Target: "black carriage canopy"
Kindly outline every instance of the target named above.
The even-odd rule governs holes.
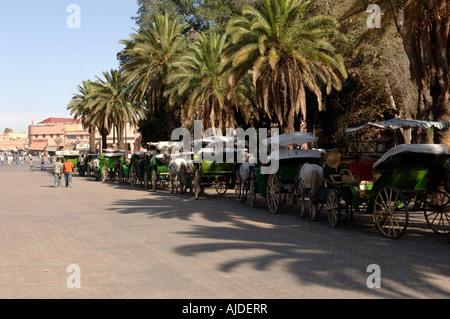
[[[375,170],[384,170],[390,168],[396,158],[401,158],[402,164],[425,164],[431,166],[443,165],[449,154],[448,147],[444,144],[402,144],[391,149],[387,152],[379,159],[374,163],[373,168]]]

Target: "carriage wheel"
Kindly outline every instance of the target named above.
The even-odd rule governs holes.
[[[218,194],[221,195],[225,194],[227,190],[227,186],[226,183],[222,182],[220,182],[215,185],[215,189]]]
[[[372,217],[374,222],[383,235],[389,238],[394,239],[400,237],[407,227],[409,215],[408,210],[408,202],[403,194],[397,189],[391,186],[382,188],[378,191],[375,197],[373,210],[372,211]]]
[[[248,194],[249,201],[252,208],[255,207],[256,203],[256,180],[255,178],[251,178],[250,183]]]
[[[197,199],[199,198],[201,191],[201,176],[200,169],[196,169],[194,173],[193,186],[192,184],[195,197]]]
[[[106,181],[108,177],[108,172],[105,166],[103,166],[101,172],[101,178],[102,182],[106,182]]]
[[[155,192],[156,190],[156,183],[157,181],[156,172],[153,168],[151,172],[152,191]]]
[[[242,192],[242,182],[240,176],[239,171],[236,171],[235,178],[235,183],[234,188],[236,197],[238,200],[241,196]]]
[[[268,176],[267,185],[267,201],[269,208],[270,212],[274,214],[278,213],[280,207],[281,201],[281,190],[280,183],[278,178],[276,174],[272,174]]]
[[[435,191],[435,192],[428,194],[424,203],[424,213],[426,221],[429,226],[435,233],[440,234],[450,234],[450,196],[446,192],[440,191]]]
[[[340,209],[341,211],[340,202],[340,198],[337,192],[338,191],[331,189],[333,190],[329,190],[327,195],[326,202],[326,207],[327,215],[329,223],[332,227],[336,227],[339,225],[340,221]]]

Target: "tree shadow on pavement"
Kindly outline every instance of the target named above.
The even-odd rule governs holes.
[[[257,208],[253,209],[237,200],[229,194],[225,196],[206,194],[198,200],[194,199],[192,194],[172,194],[168,192],[149,192],[148,199],[138,200],[118,200],[111,204],[111,210],[124,214],[144,213],[153,218],[177,219],[197,222],[182,230],[168,236],[176,235],[182,238],[200,239],[201,243],[180,245],[174,248],[174,252],[180,255],[194,258],[202,254],[213,253],[226,254],[227,251],[238,250],[246,251],[238,258],[232,258],[216,266],[218,271],[232,273],[242,266],[249,266],[256,270],[263,271],[282,263],[289,273],[293,275],[301,286],[315,285],[364,293],[378,298],[414,298],[418,295],[427,296],[450,297],[450,292],[433,283],[435,273],[450,279],[450,248],[441,237],[424,228],[423,223],[415,225],[397,240],[387,239],[377,231],[366,216],[355,216],[353,223],[344,223],[337,229],[332,228],[327,224],[326,215],[322,213],[319,222],[312,222],[305,218],[299,217],[298,208],[283,207],[278,215],[270,214],[266,206],[259,200]],[[366,282],[370,274],[366,268],[372,264],[380,265],[382,273],[382,289],[368,289]],[[197,223],[200,215],[204,222]]]

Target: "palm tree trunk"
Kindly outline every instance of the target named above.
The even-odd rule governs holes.
[[[124,140],[124,123],[122,122],[118,123],[117,122],[116,128],[117,126],[117,130],[118,146],[119,150],[123,150],[125,149]]]
[[[89,152],[91,153],[95,153],[96,140],[95,136],[96,130],[95,126],[91,124],[90,126],[89,124],[89,130],[90,138],[89,136],[90,145]]]
[[[287,133],[291,133],[295,132],[295,128],[294,125],[295,121],[294,110],[292,107],[289,111],[289,115],[283,120],[283,124],[281,128],[282,130],[283,131],[279,133],[281,134]]]
[[[102,142],[100,151],[102,154],[102,150],[107,148],[107,137],[109,133],[108,129],[107,129],[103,127],[101,128],[99,128],[100,133],[102,137]]]
[[[450,3],[446,1],[409,1],[404,10],[400,10],[396,17],[396,24],[398,31],[402,38],[405,50],[410,62],[411,74],[414,81],[418,87],[418,106],[416,118],[423,120],[429,119],[431,114],[434,121],[450,121],[450,93],[449,65],[450,61],[449,42],[450,18]],[[433,135],[434,143],[443,143],[449,129],[444,130],[436,130]],[[428,141],[428,132],[424,130],[416,130],[415,142],[425,143]]]

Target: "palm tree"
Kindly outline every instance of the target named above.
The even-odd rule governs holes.
[[[449,39],[450,33],[450,3],[446,0],[396,0],[354,0],[353,6],[340,18],[344,21],[350,17],[365,12],[369,3],[379,5],[383,14],[381,21],[381,28],[373,28],[364,33],[355,51],[355,57],[360,53],[364,46],[369,40],[383,36],[390,24],[394,23],[401,38],[410,63],[411,76],[418,89],[417,119],[426,120],[432,115],[434,121],[450,121],[450,43]],[[435,143],[442,143],[449,130],[435,130],[433,137]],[[422,129],[416,138],[417,142],[427,142],[427,131]]]
[[[87,81],[83,81],[81,85],[78,86],[79,93],[74,95],[72,99],[67,108],[75,118],[81,118],[83,127],[85,128],[88,127],[90,135],[90,152],[95,153],[96,148],[95,145],[95,136],[96,128],[98,129],[101,135],[102,139],[102,147],[105,148],[107,144],[107,137],[109,133],[112,124],[105,125],[104,121],[99,119],[92,116],[92,106],[93,105],[89,104],[91,98],[91,94],[93,90],[99,87],[98,81],[93,81],[89,80]]]
[[[144,109],[139,104],[131,102],[130,95],[130,88],[124,82],[117,70],[112,70],[109,72],[103,72],[104,79],[97,78],[99,82],[96,83],[88,96],[88,101],[87,106],[91,121],[104,128],[110,129],[113,125],[117,131],[119,149],[124,149],[124,132],[126,123],[130,122],[136,125],[139,119],[145,117]]]
[[[64,142],[64,140],[60,137],[59,137],[55,139],[55,142],[57,146],[57,150],[60,150],[61,146]]]
[[[326,85],[326,93],[329,94],[333,88],[340,90],[347,76],[342,56],[337,51],[330,41],[342,39],[341,35],[338,31],[339,26],[336,20],[328,16],[320,16],[308,17],[308,11],[313,1],[293,0],[264,0],[260,4],[243,6],[242,15],[231,20],[226,30],[231,36],[233,44],[227,51],[226,55],[232,58],[233,69],[230,76],[230,83],[235,87],[250,69],[253,73],[253,83],[255,87],[258,105],[271,118],[279,123],[283,132],[294,132],[294,121],[296,116],[300,114],[303,120],[306,121],[306,89],[312,90],[317,98],[318,110],[322,109],[322,86]]]
[[[190,122],[195,119],[202,120],[204,127],[221,129],[224,128],[235,128],[237,124],[233,107],[232,102],[228,97],[230,90],[230,86],[228,83],[226,70],[227,66],[227,61],[223,59],[222,54],[228,44],[226,35],[219,35],[211,31],[207,35],[202,32],[197,36],[196,41],[191,45],[185,55],[181,57],[179,61],[173,63],[171,73],[169,74],[168,89],[165,94],[170,97],[171,104],[183,104],[187,109],[187,115],[186,119]]]
[[[187,26],[181,23],[179,17],[173,17],[167,14],[154,13],[148,18],[144,19],[139,29],[136,33],[129,35],[131,39],[119,41],[126,46],[117,56],[125,61],[120,70],[123,75],[124,83],[131,86],[130,94],[133,101],[141,104],[146,98],[149,112],[157,112],[164,108],[167,115],[167,130],[170,137],[172,130],[176,128],[174,109],[170,107],[164,95],[167,84],[167,75],[170,69],[170,63],[177,59],[185,47],[185,40],[182,35]]]
[[[95,153],[95,140],[96,126],[92,121],[90,115],[89,110],[86,106],[88,102],[88,96],[94,85],[92,81],[88,80],[86,81],[82,81],[82,84],[77,86],[78,90],[78,93],[74,95],[67,107],[68,110],[70,110],[70,114],[74,116],[74,118],[81,118],[81,122],[84,128],[88,128],[90,136],[90,153]]]

